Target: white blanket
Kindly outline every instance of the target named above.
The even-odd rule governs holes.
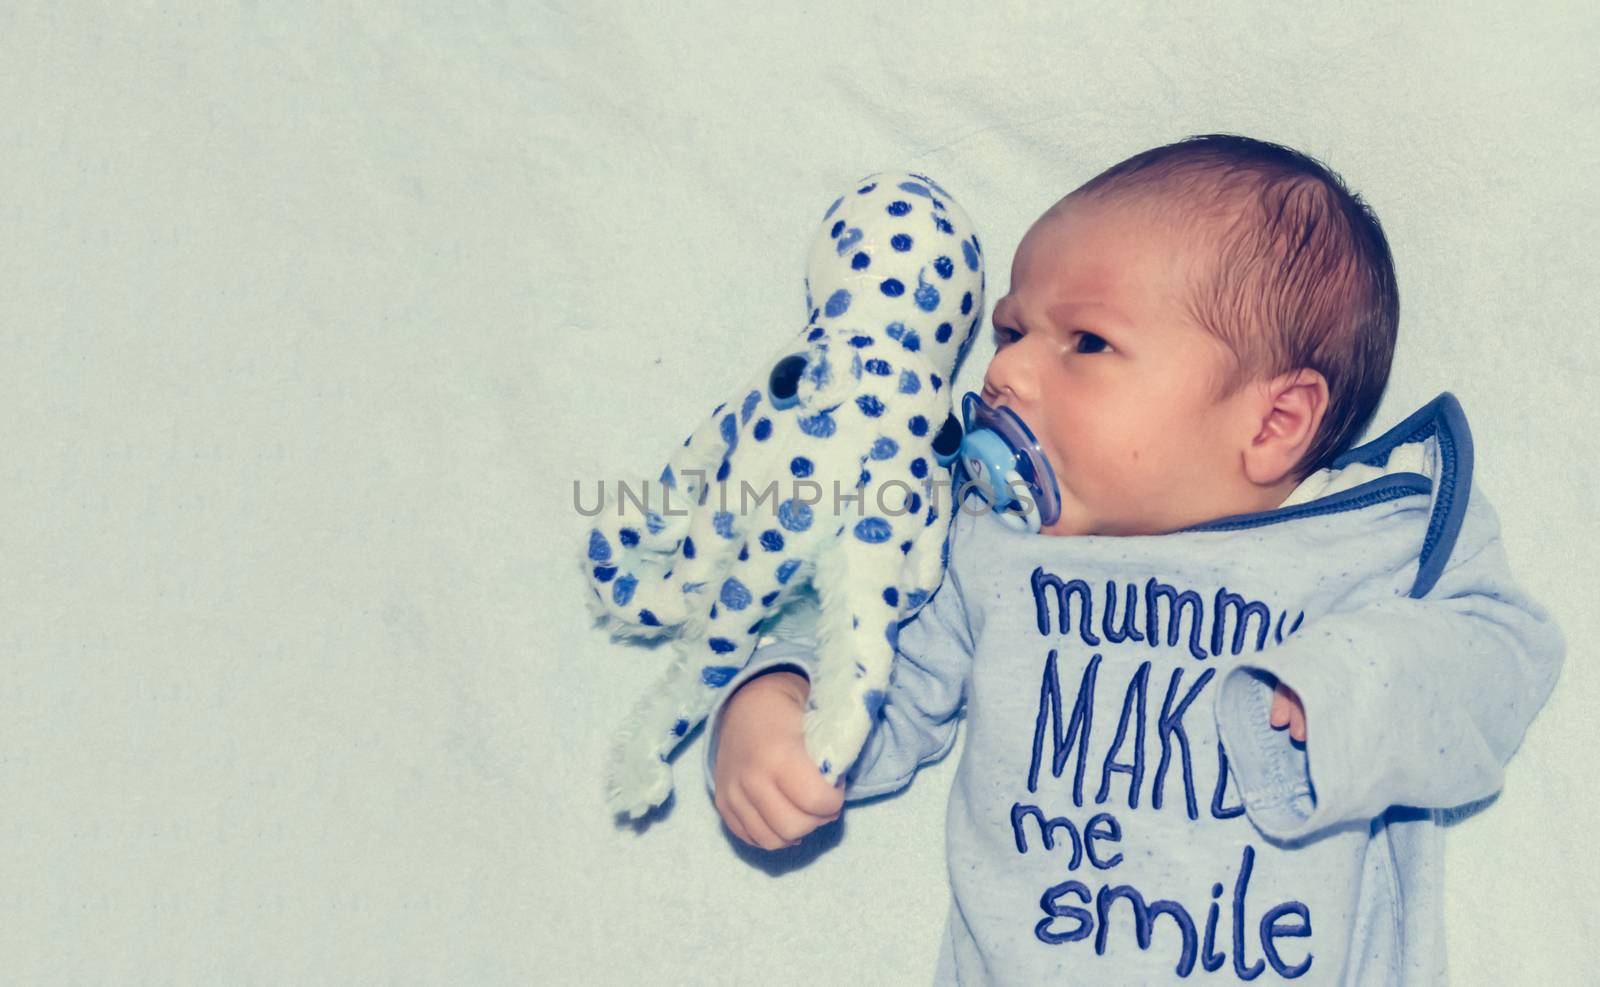
[[[1389,233],[1403,298],[1399,351],[1378,427],[1447,389],[1473,410],[1478,482],[1494,497],[1511,561],[1570,634],[1569,670],[1514,761],[1498,802],[1450,831],[1447,924],[1455,983],[1575,983],[1587,976],[1600,870],[1590,846],[1597,611],[1592,601],[1599,284],[1594,259],[1597,15],[1586,5],[1170,4],[571,3],[319,4],[283,2],[224,5],[4,5],[0,22],[0,754],[0,970],[15,983],[925,983],[932,974],[948,895],[942,819],[954,756],[923,773],[904,795],[853,809],[798,849],[773,856],[735,844],[692,779],[704,731],[678,754],[679,798],[642,836],[614,826],[601,792],[608,735],[668,659],[591,631],[570,558],[585,529],[572,488],[622,464],[646,470],[778,341],[758,336],[804,317],[801,275],[820,196],[874,169],[915,168],[960,191],[989,256],[989,306],[1008,290],[1010,257],[1030,221],[1072,187],[1132,152],[1199,132],[1232,131],[1282,142],[1321,157],[1370,200]],[[955,386],[971,387],[992,351],[986,329]]]

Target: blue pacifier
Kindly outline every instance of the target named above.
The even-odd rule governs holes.
[[[989,504],[995,517],[1011,529],[1033,533],[1059,519],[1060,495],[1055,475],[1035,436],[1012,410],[989,406],[976,392],[968,392],[961,401],[966,433],[957,446],[951,441],[935,442],[935,452],[943,466],[957,461],[965,479],[958,479],[958,489],[976,493]],[[939,436],[942,440],[955,424],[953,418]]]

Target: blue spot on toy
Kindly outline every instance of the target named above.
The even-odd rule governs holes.
[[[825,411],[814,416],[800,419],[798,423],[801,431],[805,434],[817,438],[826,438],[834,434],[836,428],[836,424],[831,416]]]
[[[612,601],[619,606],[626,606],[632,599],[634,590],[637,584],[637,578],[631,574],[617,578],[612,587]]]
[[[752,598],[749,590],[737,578],[729,577],[723,584],[720,596],[722,604],[732,610],[739,611],[749,606]]]
[[[882,690],[873,689],[865,692],[863,698],[869,717],[875,720],[879,718],[886,701],[886,693]]]
[[[778,509],[778,518],[780,525],[788,531],[796,533],[803,532],[810,528],[813,516],[811,507],[804,502],[792,498],[782,502]]]
[[[855,537],[864,542],[873,543],[880,543],[892,537],[892,529],[888,522],[882,518],[876,517],[869,517],[857,522],[854,528]]]

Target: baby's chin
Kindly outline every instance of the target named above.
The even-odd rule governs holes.
[[[1123,537],[1159,534],[1175,529],[1137,519],[1118,518],[1113,520],[1095,515],[1074,499],[1064,487],[1060,493],[1060,516],[1050,525],[1041,526],[1039,534],[1060,537]]]
[[[1109,534],[1105,525],[1092,517],[1063,489],[1060,493],[1061,502],[1059,516],[1051,525],[1041,525],[1039,534],[1057,537],[1077,537]]]

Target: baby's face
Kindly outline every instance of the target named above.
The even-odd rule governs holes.
[[[1014,255],[1010,292],[997,302],[992,317],[998,349],[984,376],[983,397],[992,404],[1010,407],[1030,426],[1056,473],[1061,495],[1061,516],[1044,534],[1160,534],[1219,517],[1277,506],[1282,494],[1267,498],[1244,477],[1240,450],[1253,433],[1250,387],[1221,402],[1214,393],[1229,364],[1225,346],[1193,322],[1184,307],[1185,282],[1196,255],[1176,236],[1122,207],[1074,200],[1033,224]]]

